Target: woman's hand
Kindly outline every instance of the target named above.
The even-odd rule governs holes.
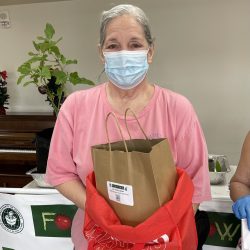
[[[238,219],[247,219],[248,230],[249,229],[250,231],[250,195],[247,195],[240,198],[233,204],[232,209],[235,215]]]

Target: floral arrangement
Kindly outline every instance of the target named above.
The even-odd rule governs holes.
[[[9,109],[5,106],[8,104],[10,103],[8,103],[9,95],[7,93],[7,79],[8,77],[7,72],[5,69],[4,71],[0,71],[0,114],[5,114],[5,109]]]

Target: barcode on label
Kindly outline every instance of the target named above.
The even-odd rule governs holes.
[[[120,202],[120,198],[121,199],[119,194],[115,194],[115,198],[117,202]]]

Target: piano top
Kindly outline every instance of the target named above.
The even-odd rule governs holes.
[[[6,115],[0,115],[1,116],[17,116],[15,115],[20,116],[27,116],[31,115],[36,116],[52,116],[53,114],[53,112],[22,112],[24,111],[20,112],[10,112],[6,111]]]
[[[56,118],[53,114],[54,113],[40,112],[37,113],[33,112],[27,112],[23,113],[15,112],[11,112],[6,115],[0,115],[0,133],[11,132],[35,132],[35,133],[47,128],[53,127],[55,122]]]
[[[34,141],[36,133],[44,129],[53,127],[57,118],[52,113],[42,112],[10,112],[5,115],[0,115],[0,149],[34,149],[35,147]]]

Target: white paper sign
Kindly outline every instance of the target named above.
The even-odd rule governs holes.
[[[247,221],[246,219],[242,219],[241,222],[242,238],[242,250],[250,250],[250,232],[247,225]]]
[[[74,205],[60,194],[42,195],[37,195],[17,194],[13,195],[0,193],[0,249],[7,250],[53,250],[57,249],[64,250],[73,250],[73,246],[70,235],[71,223],[76,209]]]

